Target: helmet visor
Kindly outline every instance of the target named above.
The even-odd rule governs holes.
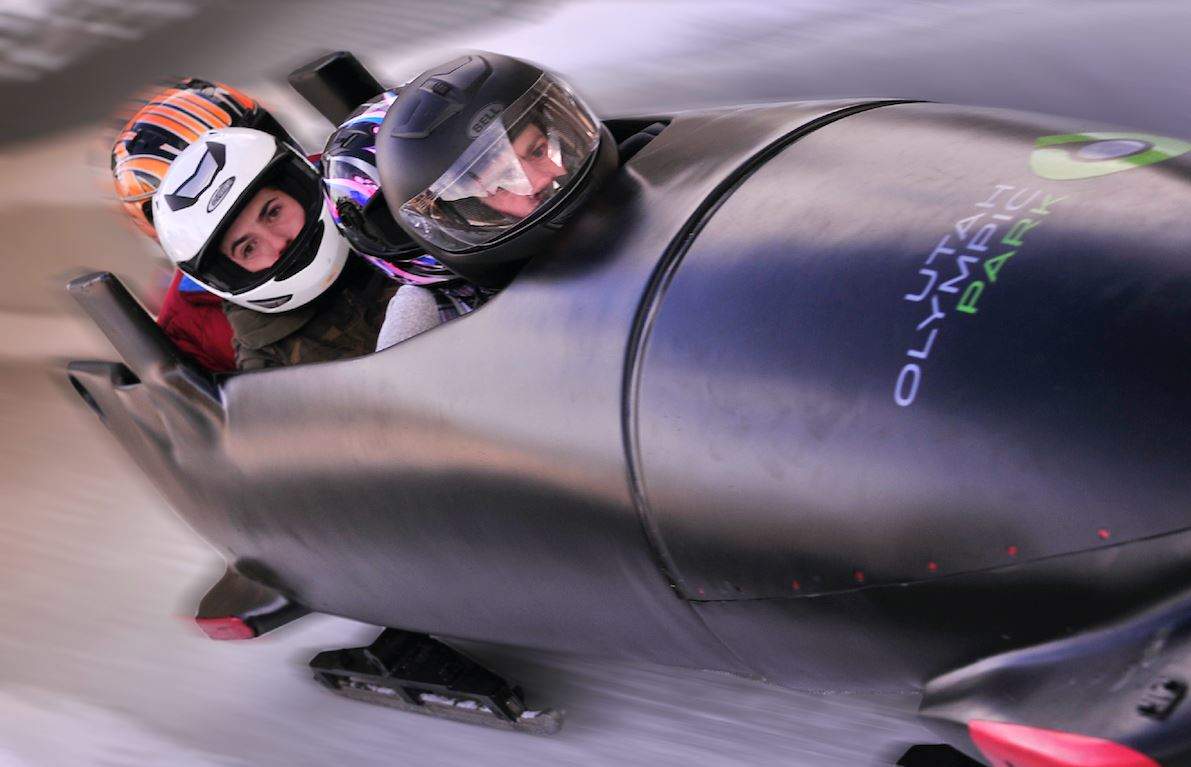
[[[597,119],[565,85],[544,74],[533,86],[496,117],[431,186],[400,206],[400,218],[428,241],[447,251],[461,251],[491,243],[534,215],[574,182],[599,145],[600,129]]]

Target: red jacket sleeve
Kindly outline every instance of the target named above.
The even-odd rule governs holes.
[[[236,369],[231,327],[221,308],[221,299],[210,293],[183,293],[178,289],[182,278],[182,271],[176,271],[165,296],[157,320],[159,325],[180,350],[211,372],[230,372]]]

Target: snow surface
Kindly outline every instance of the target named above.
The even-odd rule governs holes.
[[[113,356],[106,343],[67,299],[61,286],[84,268],[116,270],[151,307],[169,273],[149,256],[153,248],[119,219],[105,179],[104,133],[97,124],[58,135],[40,132],[0,149],[0,411],[0,612],[0,767],[167,765],[517,765],[780,765],[838,767],[890,764],[909,743],[933,740],[912,718],[914,697],[811,696],[722,675],[476,646],[466,650],[524,684],[530,706],[566,708],[567,722],[559,735],[539,738],[406,714],[341,698],[313,683],[305,663],[319,650],[368,644],[376,628],[317,615],[251,642],[211,642],[185,618],[223,565],[171,512],[63,380],[63,359]],[[527,56],[562,72],[606,113],[655,112],[667,107],[861,95],[909,97],[1052,112],[1186,138],[1191,122],[1191,56],[1185,43],[1191,6],[1180,0],[901,2],[878,0],[564,2],[477,0],[443,3],[343,0],[330,24],[324,0],[214,4],[184,30],[142,41],[135,56],[109,57],[88,72],[88,92],[108,92],[113,105],[134,86],[129,72],[173,71],[229,80],[272,103],[311,148],[321,145],[330,127],[290,93],[280,78],[289,68],[327,49],[351,48],[390,82],[407,77],[446,48],[479,46]],[[46,104],[76,98],[78,82],[39,94]]]

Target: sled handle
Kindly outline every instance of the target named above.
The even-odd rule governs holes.
[[[175,346],[118,278],[109,272],[96,272],[75,279],[68,283],[67,289],[109,340],[130,370],[143,382],[157,388],[164,388],[206,410],[213,406],[222,412],[218,388],[210,374],[179,353]]]
[[[345,51],[336,51],[321,57],[291,72],[288,77],[289,84],[309,103],[333,124],[337,126],[362,103],[381,93],[384,89],[371,73],[352,53]]]

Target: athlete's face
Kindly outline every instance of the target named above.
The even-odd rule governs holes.
[[[530,183],[532,191],[528,194],[517,194],[504,188],[499,188],[488,196],[480,199],[487,207],[517,218],[523,218],[529,215],[548,197],[554,180],[566,174],[566,170],[550,157],[548,138],[539,126],[531,123],[516,136],[511,143],[522,169]]]
[[[220,250],[224,255],[249,272],[258,272],[273,266],[301,231],[305,223],[305,212],[299,202],[290,195],[276,188],[266,187],[257,192],[233,222],[221,240]]]

